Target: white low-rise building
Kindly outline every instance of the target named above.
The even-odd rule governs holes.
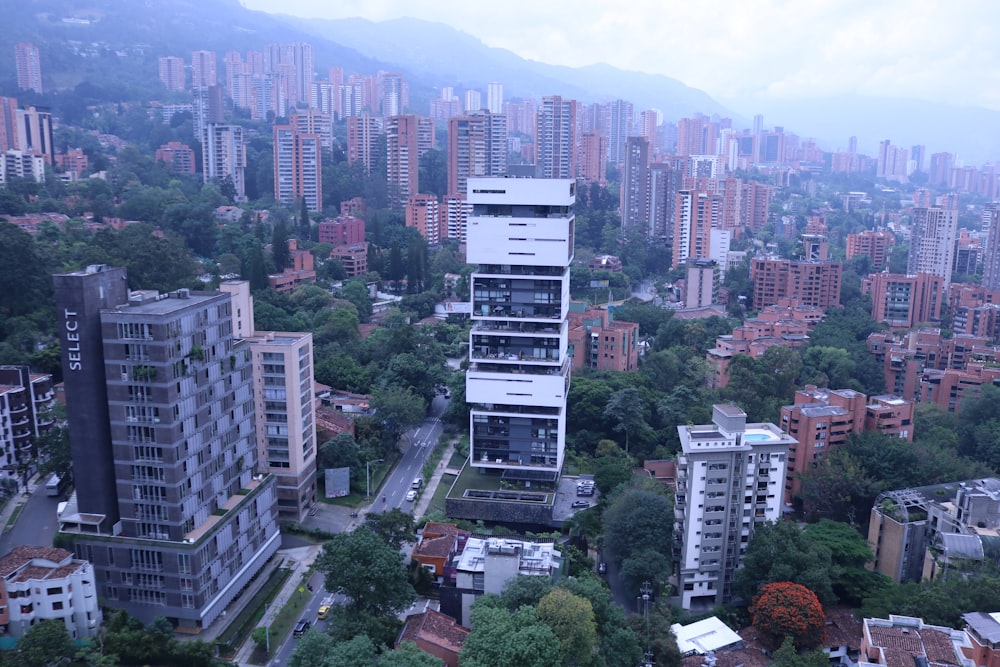
[[[553,543],[495,537],[469,537],[463,550],[454,563],[455,581],[454,595],[442,595],[442,601],[446,597],[452,598],[456,604],[448,605],[442,603],[443,607],[451,607],[451,615],[463,625],[468,625],[471,607],[478,597],[486,593],[501,594],[510,580],[520,575],[554,577],[562,570],[562,556]]]
[[[74,559],[71,552],[59,548],[32,546],[18,546],[0,559],[0,626],[8,636],[22,637],[32,625],[43,620],[63,620],[70,636],[74,639],[96,636],[103,617],[98,602],[94,570],[89,561]]]

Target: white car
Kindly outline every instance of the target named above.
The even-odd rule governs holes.
[[[408,491],[405,497],[406,502],[407,501],[415,501],[415,500],[417,496],[417,491],[415,490],[411,490],[409,491]]]

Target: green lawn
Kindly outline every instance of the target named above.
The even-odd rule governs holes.
[[[428,513],[438,510],[445,512],[446,499],[449,491],[457,476],[447,474],[443,474],[438,485],[434,495],[428,507]]]
[[[492,490],[497,491],[501,490],[499,475],[488,475],[480,474],[479,469],[466,465],[457,479],[451,492],[448,497],[457,498],[462,498],[466,490],[471,489]]]
[[[272,614],[273,619],[269,625],[270,639],[270,645],[273,649],[281,645],[302,613],[312,594],[305,587],[305,583],[311,574],[311,570],[304,575],[301,583],[285,605],[276,613]],[[258,658],[255,651],[253,658]],[[271,656],[265,656],[265,661]]]
[[[216,641],[222,651],[228,655],[247,638],[263,615],[265,603],[273,599],[292,571],[287,568],[277,568],[271,572],[268,580],[245,606],[241,612],[219,636]]]
[[[2,532],[6,532],[13,528],[17,521],[21,512],[22,512],[25,503],[18,502],[13,511]]]

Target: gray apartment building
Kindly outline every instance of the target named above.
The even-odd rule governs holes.
[[[258,471],[251,355],[248,343],[234,335],[230,295],[179,290],[166,294],[127,291],[125,269],[96,265],[81,271],[54,276],[76,492],[60,519],[60,533],[73,538],[75,555],[94,563],[99,594],[109,606],[121,608],[145,622],[162,615],[179,627],[197,631],[213,622],[279,547],[275,478]]]

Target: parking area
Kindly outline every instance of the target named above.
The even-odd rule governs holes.
[[[601,495],[593,484],[593,477],[588,475],[580,476],[565,476],[561,477],[553,509],[553,520],[558,521],[566,521],[574,515],[596,505]],[[581,481],[585,490],[589,485],[592,495],[579,495]]]

